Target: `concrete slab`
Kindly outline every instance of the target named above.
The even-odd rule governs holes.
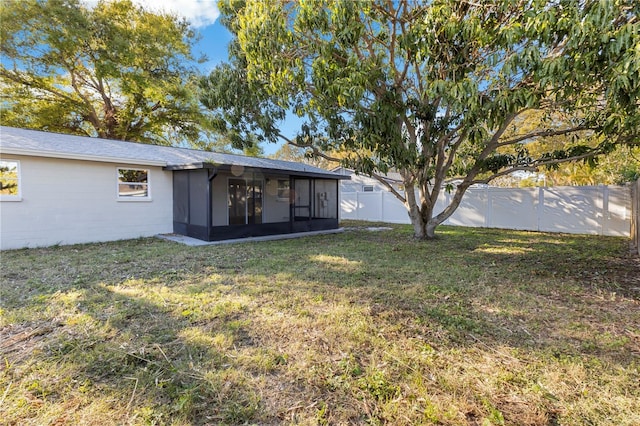
[[[255,237],[251,237],[238,239],[233,239],[218,241],[213,241],[209,242],[186,236],[177,234],[162,234],[155,236],[159,238],[191,246],[197,246],[216,245],[240,243],[269,241],[298,238],[312,236],[330,234],[334,234],[344,232],[344,228],[337,228],[339,229],[285,234]]]
[[[364,230],[374,232],[391,230],[394,228],[388,227],[348,227],[343,229],[350,231],[359,231]]]

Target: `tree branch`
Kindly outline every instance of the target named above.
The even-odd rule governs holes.
[[[82,100],[89,111],[87,118],[98,132],[99,136],[103,137],[107,135],[105,135],[101,125],[101,121],[92,103],[88,97],[82,92],[78,86],[77,81],[77,77],[76,73],[74,69],[70,67],[68,71],[71,77],[71,85],[75,92]]]
[[[44,91],[61,98],[66,100],[75,104],[81,104],[78,100],[62,92],[55,90],[51,87],[47,87],[41,84],[35,79],[30,80],[23,77],[17,72],[8,72],[5,68],[0,68],[0,76],[8,79],[16,83],[21,84],[30,88]]]
[[[332,157],[326,154],[316,147],[311,144],[299,144],[295,142],[291,139],[278,132],[277,136],[282,139],[287,143],[295,147],[302,148],[308,148],[312,150],[312,155],[318,157],[325,159],[331,162],[340,163],[342,160],[336,157]]]
[[[375,172],[370,175],[373,177],[381,183],[395,196],[402,202],[404,203],[406,202],[406,198],[399,193],[388,181],[384,176],[377,174]],[[405,190],[406,192],[406,187]]]
[[[495,147],[501,147],[511,145],[529,139],[537,137],[547,137],[563,135],[584,130],[589,130],[590,128],[586,126],[581,125],[570,128],[558,130],[546,129],[528,133],[528,134],[519,136],[499,143]]]
[[[602,154],[601,148],[597,147],[583,154],[561,159],[539,160],[533,162],[527,165],[511,166],[484,179],[474,179],[470,184],[486,184],[498,177],[510,174],[517,171],[524,171],[537,172],[539,168],[556,164],[574,162]]]

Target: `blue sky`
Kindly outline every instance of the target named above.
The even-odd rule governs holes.
[[[194,53],[197,58],[200,54],[205,54],[209,60],[202,64],[200,68],[206,73],[210,71],[219,63],[227,60],[228,56],[227,46],[231,40],[232,36],[226,28],[217,19],[215,23],[196,28],[202,38],[195,47]]]
[[[219,63],[225,61],[228,57],[227,47],[232,37],[230,33],[218,20],[219,14],[217,7],[217,0],[133,0],[133,2],[141,5],[150,10],[173,13],[186,18],[200,35],[201,39],[194,48],[194,56],[198,57],[203,53],[209,60],[200,66],[203,73],[208,73]],[[295,116],[287,119],[281,129],[284,135],[288,137],[294,137],[301,121]],[[263,144],[265,155],[273,154],[281,144]],[[88,4],[95,3],[98,0],[81,0]]]
[[[200,68],[203,72],[208,74],[216,65],[227,60],[228,56],[227,47],[232,37],[228,30],[217,20],[215,23],[204,26],[197,29],[202,37],[198,44],[195,46],[194,53],[196,57],[204,53],[209,60],[202,64]],[[300,127],[302,120],[293,114],[289,114],[286,120],[282,124],[281,130],[284,135],[291,138],[295,136]],[[273,153],[283,144],[266,143],[262,145],[266,156]]]

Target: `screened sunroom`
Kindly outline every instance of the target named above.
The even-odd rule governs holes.
[[[166,167],[173,172],[173,193],[174,203],[173,222],[174,232],[207,241],[212,241],[250,237],[335,229],[339,227],[339,205],[338,200],[339,180],[346,177],[312,167],[309,171],[213,164],[205,163]]]

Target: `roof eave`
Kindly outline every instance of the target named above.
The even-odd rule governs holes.
[[[350,179],[349,176],[330,173],[324,173],[309,171],[303,171],[288,169],[266,168],[243,166],[236,166],[238,167],[242,167],[244,172],[245,171],[267,173],[286,176],[293,176],[310,177],[339,180],[344,179]],[[165,166],[164,168],[171,171],[178,170],[214,169],[221,171],[233,171],[234,165],[228,164],[219,164],[207,162],[196,162],[198,163],[180,164],[173,164]]]
[[[218,164],[207,162],[202,162],[179,164],[168,164],[164,161],[107,156],[101,156],[86,154],[70,153],[55,151],[38,150],[10,147],[0,147],[0,154],[5,155],[17,155],[48,158],[53,158],[86,161],[104,162],[118,164],[131,164],[163,167],[167,171],[182,170],[209,169],[217,169],[223,171],[231,171],[233,165],[227,164]],[[309,171],[302,171],[287,169],[261,168],[242,166],[245,170],[252,171],[259,171],[263,173],[267,172],[277,174],[342,180],[351,178],[349,176],[330,173],[321,173]]]
[[[11,148],[0,147],[0,154],[18,155],[27,156],[64,159],[90,161],[123,164],[131,164],[153,166],[166,166],[166,162],[158,160],[139,159],[107,156],[100,156],[88,154],[84,154],[70,153],[55,151],[38,150],[10,147]]]

